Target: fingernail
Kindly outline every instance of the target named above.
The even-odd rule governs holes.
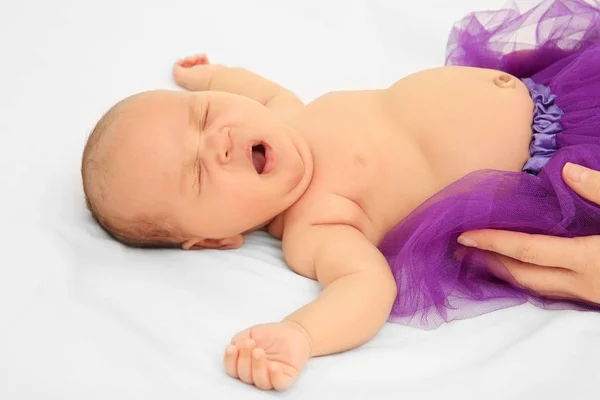
[[[477,243],[472,239],[463,236],[459,236],[459,237],[457,240],[458,243],[464,246],[469,247],[477,247]]]
[[[589,172],[587,168],[569,162],[564,166],[564,171],[567,178],[573,182],[582,183],[588,178]]]
[[[226,350],[226,352],[228,355],[232,355],[235,351],[235,349],[233,345],[229,345]]]

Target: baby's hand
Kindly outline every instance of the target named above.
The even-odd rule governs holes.
[[[255,385],[258,389],[268,390],[273,389],[280,391],[288,389],[296,380],[302,368],[310,357],[311,351],[310,336],[300,325],[290,321],[284,321],[279,323],[273,323],[254,326],[236,335],[226,350],[224,361],[227,374],[248,384]]]
[[[210,63],[206,54],[196,54],[198,55],[194,55],[183,58],[178,60],[176,64],[177,65],[183,68],[188,68],[193,67],[197,65],[206,65],[210,64]]]
[[[173,76],[176,83],[183,88],[192,91],[210,90],[210,85],[215,72],[226,68],[225,66],[216,64],[211,64],[205,54],[199,54],[183,58],[177,61],[173,67]]]

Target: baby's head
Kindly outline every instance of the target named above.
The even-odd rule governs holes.
[[[312,176],[312,160],[307,145],[297,133],[263,105],[248,98],[221,92],[194,92],[154,91],[134,95],[118,103],[101,118],[89,138],[83,154],[82,167],[83,186],[88,207],[99,224],[114,237],[125,244],[140,247],[235,248],[243,244],[243,234],[264,226],[293,204],[306,190]]]

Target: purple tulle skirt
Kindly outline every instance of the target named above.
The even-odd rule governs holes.
[[[546,0],[529,10],[507,9],[498,11],[473,13],[457,23],[451,33],[448,46],[447,64],[478,67],[502,70],[522,79],[528,87],[536,105],[530,151],[533,157],[521,173],[487,170],[477,171],[468,175],[434,195],[388,232],[380,246],[390,265],[398,284],[398,295],[388,321],[429,329],[449,321],[474,317],[488,312],[529,302],[547,309],[571,309],[600,311],[598,307],[573,302],[542,299],[512,283],[498,279],[490,271],[506,270],[499,259],[489,253],[460,246],[455,240],[465,231],[489,228],[566,237],[600,234],[600,207],[580,197],[563,182],[561,171],[567,161],[600,170],[600,4],[577,0]]]

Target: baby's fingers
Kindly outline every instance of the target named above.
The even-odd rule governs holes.
[[[272,362],[269,366],[269,375],[274,389],[278,391],[284,391],[290,388],[294,380],[283,372],[280,366]]]
[[[204,54],[199,54],[197,55],[189,56],[184,58],[177,61],[177,64],[185,68],[190,67],[197,65],[202,65],[209,64],[209,62],[208,57]]]
[[[239,352],[236,346],[230,344],[226,349],[224,358],[224,362],[226,373],[230,376],[234,378],[239,378],[237,371],[237,367]]]
[[[252,378],[256,387],[263,390],[269,390],[273,388],[270,379],[267,369],[267,358],[264,350],[260,348],[255,348],[252,352]]]
[[[239,355],[237,365],[237,371],[239,378],[244,382],[249,384],[253,384],[252,373],[252,358],[251,354],[256,344],[254,340],[250,339],[245,339],[237,346],[239,349]]]

